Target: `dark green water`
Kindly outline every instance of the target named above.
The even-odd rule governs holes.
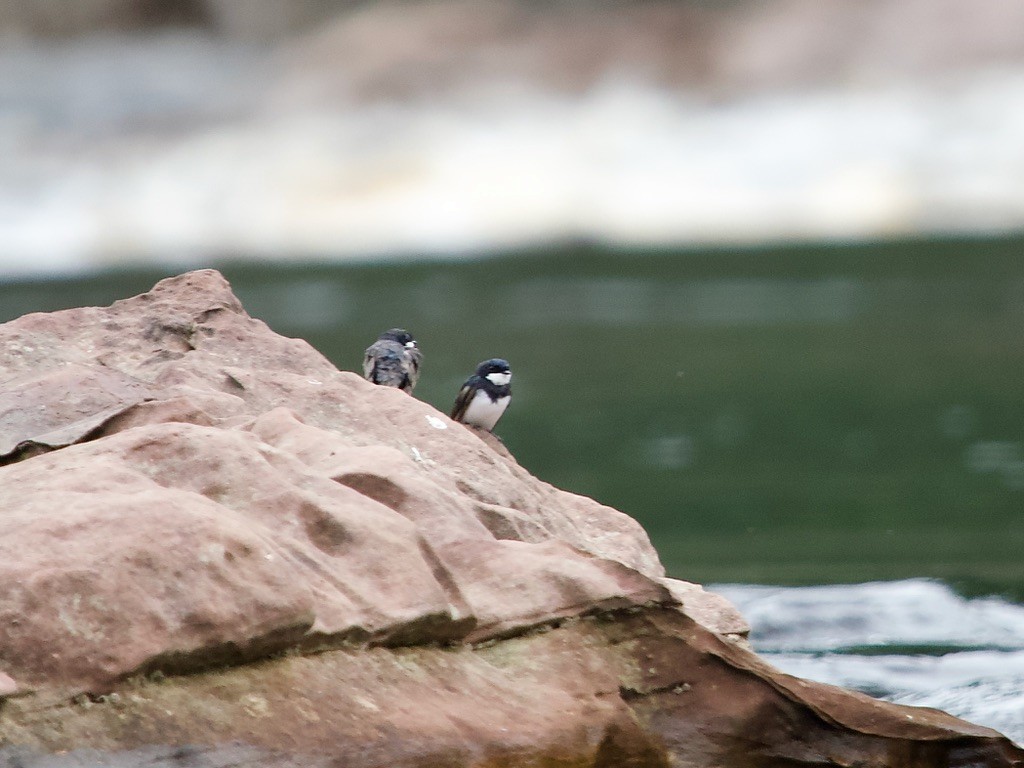
[[[284,335],[304,337],[342,368],[358,370],[363,348],[383,329],[397,324],[413,330],[427,358],[417,396],[447,411],[460,383],[482,358],[506,356],[514,367],[514,403],[497,429],[523,465],[556,485],[595,497],[636,517],[646,526],[672,575],[700,582],[827,583],[924,576],[940,577],[969,592],[998,592],[1024,598],[1024,239],[792,247],[747,251],[619,253],[581,245],[472,262],[343,267],[328,265],[258,267],[235,261],[220,265],[250,312]],[[0,319],[73,305],[103,304],[144,290],[171,271],[117,272],[70,281],[0,284]]]

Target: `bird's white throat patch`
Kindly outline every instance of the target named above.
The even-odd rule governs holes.
[[[510,381],[512,376],[511,373],[503,373],[496,372],[485,375],[489,381],[497,386],[502,386],[507,385]]]

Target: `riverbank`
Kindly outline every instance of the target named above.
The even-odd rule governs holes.
[[[452,257],[579,238],[617,245],[686,245],[1014,231],[1024,228],[1024,149],[1024,53],[1006,21],[1018,6],[987,0],[951,31],[951,16],[927,4],[878,3],[869,11],[851,4],[826,12],[794,1],[769,12],[714,12],[700,5],[660,3],[600,9],[438,2],[401,7],[374,3],[300,31],[269,37],[203,26],[4,40],[0,58],[0,273],[56,273],[130,262],[199,266],[229,255],[262,260]],[[889,26],[914,22],[914,43],[892,36]],[[836,43],[828,59],[815,46]]]

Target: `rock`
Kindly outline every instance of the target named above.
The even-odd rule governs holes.
[[[680,610],[699,624],[721,635],[736,638],[746,638],[750,630],[749,624],[730,602],[722,596],[707,592],[699,585],[677,579],[663,578],[661,582],[680,605]]]
[[[0,460],[9,460],[16,452],[22,458],[78,442],[119,414],[149,399],[148,388],[137,379],[101,368],[93,369],[72,363],[59,369],[6,381],[0,396]],[[70,420],[76,411],[82,418]],[[53,407],[53,403],[60,403],[59,409]]]
[[[204,25],[211,23],[210,10],[204,0],[58,0],[0,0],[0,29],[15,35],[59,36],[66,37],[116,31],[128,31],[143,32],[163,27]]]
[[[18,684],[10,676],[0,671],[0,699],[14,695],[18,692]]]
[[[901,707],[780,674],[745,646],[746,623],[723,598],[666,576],[644,531],[627,515],[533,479],[496,440],[459,425],[420,401],[335,368],[305,342],[282,338],[246,314],[219,273],[206,270],[163,281],[148,293],[110,306],[27,316],[0,327],[0,758],[26,765],[250,765],[449,766],[558,764],[587,766],[750,765],[1011,765],[1024,754],[997,733],[931,710]]]

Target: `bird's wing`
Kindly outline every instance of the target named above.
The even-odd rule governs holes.
[[[364,378],[371,381],[373,380],[372,376],[375,363],[374,347],[372,346],[365,351],[364,355],[363,366]]]
[[[398,344],[384,340],[380,340],[367,349],[364,361],[364,373],[366,378],[373,383],[386,386],[401,387],[405,384],[405,360],[404,349]]]
[[[473,399],[477,390],[468,382],[463,385],[458,394],[454,405],[450,415],[453,420],[461,422],[469,405]]]
[[[409,364],[407,368],[407,375],[408,391],[412,391],[418,381],[422,359],[422,354],[418,348],[407,349],[407,359]]]

